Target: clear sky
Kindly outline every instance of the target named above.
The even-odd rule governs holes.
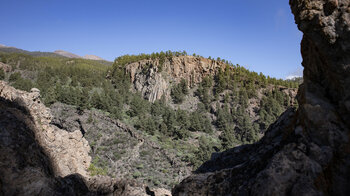
[[[179,51],[185,50],[190,54],[195,53],[207,57],[219,57],[229,60],[233,63],[242,65],[253,71],[260,72],[275,77],[284,78],[301,68],[300,42],[302,35],[297,29],[288,4],[288,0],[132,0],[0,0],[0,44],[32,51],[51,51],[62,49],[80,55],[93,54],[108,60],[113,60],[118,56],[125,54],[149,53],[168,50]]]

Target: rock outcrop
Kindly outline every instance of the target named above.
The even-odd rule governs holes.
[[[40,94],[38,89],[32,89],[30,93],[14,89],[1,80],[0,83],[0,188],[0,195],[104,195],[108,194],[113,195],[146,195],[150,194],[156,195],[165,191],[161,189],[151,190],[147,190],[145,186],[134,181],[119,179],[114,179],[102,176],[90,177],[87,171],[91,161],[91,157],[89,155],[90,147],[83,136],[81,130],[76,130],[69,132],[51,125],[52,116],[48,108],[43,105],[40,100]]]
[[[211,160],[205,163],[198,169],[197,173],[184,180],[172,190],[174,195],[350,195],[350,189],[350,63],[350,0],[289,0],[298,27],[304,34],[301,46],[304,70],[304,84],[300,86],[298,94],[299,107],[298,111],[287,110],[274,124],[270,126],[264,137],[258,142],[254,144],[237,147],[222,153],[213,154]]]
[[[7,108],[5,104],[1,102],[1,112],[6,110],[18,119],[20,119],[33,130],[35,138],[34,138],[43,149],[50,159],[52,161],[54,173],[62,177],[75,173],[78,173],[84,176],[87,176],[86,170],[89,166],[91,159],[89,155],[90,148],[86,140],[82,137],[82,133],[78,130],[70,133],[52,126],[50,124],[52,116],[48,108],[45,107],[40,101],[40,93],[38,89],[32,89],[30,94],[22,91],[18,91],[2,82],[0,84],[0,96],[4,103],[10,103],[17,108]],[[20,108],[22,109],[15,109]]]
[[[135,90],[141,92],[143,97],[152,102],[159,99],[164,95],[167,100],[170,97],[171,85],[179,83],[181,79],[185,79],[188,83],[188,87],[193,87],[201,82],[205,76],[214,75],[221,69],[225,68],[225,63],[200,57],[186,56],[180,56],[178,57],[173,57],[169,59],[165,59],[163,63],[158,60],[144,60],[129,64],[126,67],[126,71],[130,73],[131,81]]]

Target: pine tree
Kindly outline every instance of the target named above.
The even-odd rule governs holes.
[[[57,98],[58,96],[56,92],[55,87],[51,87],[47,89],[46,93],[44,93],[44,100],[43,98],[45,105],[48,105],[49,106],[57,101]]]
[[[5,78],[5,73],[3,69],[0,69],[0,80],[4,80]]]

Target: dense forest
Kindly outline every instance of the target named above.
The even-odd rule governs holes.
[[[34,87],[40,89],[43,102],[48,106],[54,103],[59,102],[75,106],[80,110],[89,109],[95,109],[103,111],[107,116],[117,119],[128,125],[132,126],[155,139],[165,149],[176,150],[178,156],[184,161],[189,163],[195,168],[210,157],[212,152],[224,150],[237,145],[257,141],[272,122],[288,107],[298,107],[291,97],[280,89],[296,89],[300,81],[289,81],[267,77],[261,73],[252,72],[239,65],[235,65],[223,59],[217,58],[216,61],[224,62],[227,66],[217,74],[203,79],[196,89],[189,89],[185,80],[173,86],[171,90],[172,103],[180,104],[191,94],[200,100],[196,111],[180,110],[170,106],[166,100],[160,99],[152,103],[142,98],[139,93],[130,91],[130,77],[124,68],[127,64],[145,59],[159,59],[159,71],[161,71],[162,62],[175,56],[187,56],[186,52],[174,52],[168,51],[151,54],[127,55],[116,58],[112,67],[97,61],[82,59],[72,59],[56,57],[36,57],[24,54],[13,54],[0,53],[0,61],[11,66],[11,71],[6,72],[0,68],[0,79],[7,81],[16,88],[28,91]],[[104,155],[96,153],[92,155],[95,161],[93,170],[95,174],[106,174],[103,169],[97,169],[106,165],[98,162]],[[249,113],[250,107],[253,102],[260,108],[253,115]],[[197,58],[204,58],[194,54]]]

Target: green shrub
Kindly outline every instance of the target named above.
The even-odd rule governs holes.
[[[9,78],[9,81],[12,82],[16,81],[22,78],[20,73],[18,72],[14,72],[16,73],[12,73]]]
[[[100,175],[107,175],[107,169],[105,168],[101,168],[97,167],[92,163],[91,163],[88,169],[88,172],[89,170],[91,176]]]
[[[136,170],[133,174],[134,179],[135,178],[138,178],[142,176],[141,172],[137,171]]]
[[[178,104],[183,102],[185,97],[188,93],[187,81],[184,79],[182,79],[179,84],[175,85],[172,89],[171,92],[171,96],[174,102],[174,103]]]

